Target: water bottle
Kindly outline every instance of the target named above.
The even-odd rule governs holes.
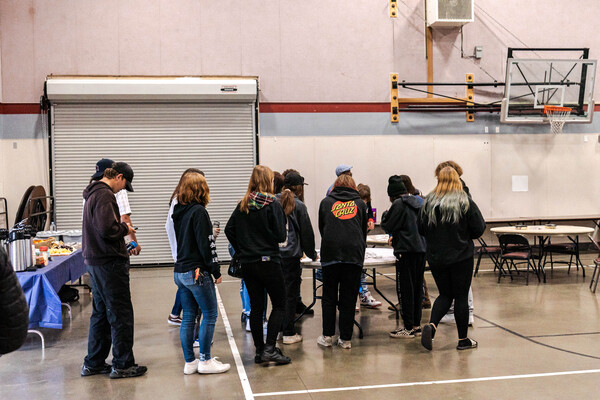
[[[52,221],[50,225],[50,231],[54,232],[58,229],[56,229],[56,225],[54,221]]]
[[[137,243],[134,241],[129,241],[131,242],[127,243],[126,248],[128,252],[136,248],[137,247]]]

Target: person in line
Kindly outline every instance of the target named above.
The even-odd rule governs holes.
[[[5,251],[0,246],[0,356],[19,349],[26,340],[29,322],[29,311],[26,299],[16,274]]]
[[[382,220],[382,227],[390,236],[390,241],[393,247],[396,258],[396,287],[398,299],[401,304],[401,312],[404,326],[389,333],[392,338],[413,338],[421,335],[422,298],[423,278],[425,267],[425,255],[426,245],[425,240],[418,232],[418,217],[423,201],[420,197],[411,195],[405,186],[400,176],[394,175],[389,178],[387,192],[392,204]]]
[[[314,315],[314,309],[312,308],[308,309],[306,305],[302,301],[301,291],[299,291],[299,296],[296,303],[296,314],[309,315]],[[283,171],[282,174],[284,178],[290,173],[295,173],[301,175],[297,170],[289,168]],[[299,194],[297,194],[298,199],[304,203],[304,185],[303,185]],[[275,194],[279,193],[276,186]]]
[[[285,215],[281,206],[273,194],[273,171],[266,166],[256,165],[253,170],[246,193],[231,215],[225,229],[225,233],[235,252],[239,257],[242,268],[242,272],[250,298],[251,305],[250,322],[251,330],[256,351],[255,363],[274,362],[279,365],[288,364],[291,360],[276,347],[277,335],[284,321],[286,295],[279,248],[279,244],[286,240]],[[268,321],[266,343],[263,332],[264,294],[265,288],[272,303],[272,309]]]
[[[321,261],[323,282],[322,299],[322,334],[317,341],[320,346],[331,347],[336,328],[336,308],[339,308],[339,330],[340,334],[337,345],[344,349],[350,349],[353,330],[355,304],[358,294],[366,247],[367,219],[367,209],[365,203],[360,199],[355,182],[349,174],[343,174],[338,177],[330,194],[321,201],[319,209],[319,230],[321,234]]]
[[[419,231],[425,237],[427,244],[426,257],[440,294],[433,305],[429,323],[422,328],[421,344],[427,349],[431,351],[437,326],[455,300],[455,316],[458,333],[458,350],[476,348],[478,343],[468,337],[468,293],[472,278],[474,249],[473,240],[481,236],[485,230],[485,222],[478,207],[463,189],[457,171],[450,167],[444,167],[439,171],[437,187],[425,198],[419,221]]]
[[[442,168],[447,167],[451,167],[458,173],[461,184],[463,189],[470,198],[471,196],[469,189],[465,183],[462,178],[463,172],[461,166],[452,160],[448,160],[439,164],[436,168],[435,173],[436,179]],[[469,287],[468,299],[469,313],[469,327],[474,323],[474,300],[473,296],[472,287]],[[454,301],[451,306],[446,315],[442,318],[441,323],[455,323],[454,308]]]
[[[287,240],[283,243],[279,243],[282,260],[282,267],[286,290],[286,310],[283,328],[283,344],[292,344],[302,341],[302,336],[295,331],[294,324],[295,313],[297,309],[297,303],[300,296],[300,288],[302,276],[302,267],[300,262],[303,253],[315,261],[319,258],[315,250],[315,241],[314,234],[307,208],[299,198],[303,193],[304,178],[296,173],[290,172],[285,177],[282,193],[277,196],[286,216]]]
[[[369,290],[366,280],[366,269],[363,269],[361,276],[361,285],[359,291],[359,300],[360,306],[375,309],[381,306],[382,302],[375,299]],[[370,231],[374,229],[374,215],[371,203],[371,191],[368,185],[360,183],[356,186],[360,197],[367,206],[367,231]],[[359,305],[355,311],[359,311]]]
[[[110,373],[111,379],[137,377],[146,373],[147,367],[136,364],[133,353],[134,329],[134,317],[131,299],[129,276],[129,254],[126,248],[124,237],[135,232],[132,226],[120,221],[120,214],[114,194],[124,189],[132,191],[133,170],[127,163],[118,162],[105,169],[103,179],[91,182],[83,192],[85,203],[83,211],[82,236],[82,251],[92,285],[93,301],[93,310],[90,319],[88,343],[88,353],[84,360],[81,372],[82,376]],[[112,366],[105,362],[112,345],[113,356]]]
[[[219,361],[217,357],[211,357],[211,348],[218,311],[215,287],[222,280],[215,245],[212,225],[206,207],[210,200],[208,183],[202,174],[195,172],[184,174],[177,196],[177,203],[174,207],[172,216],[177,243],[177,260],[174,265],[174,280],[180,291],[183,316],[180,331],[180,338],[185,360],[184,374],[200,373],[205,374],[222,373],[230,370],[230,365]],[[199,307],[203,313],[198,335],[199,345],[199,359],[195,358],[193,347],[195,323]]]
[[[132,213],[128,198],[127,190],[121,190],[115,194],[120,214],[120,221],[133,226],[131,218]],[[96,163],[96,171],[92,176],[90,182],[100,180],[103,176],[105,169],[111,167],[114,163],[112,159],[103,158]],[[127,241],[133,241],[138,245],[129,251],[130,255],[138,255],[141,251],[141,246],[134,232],[124,239]]]

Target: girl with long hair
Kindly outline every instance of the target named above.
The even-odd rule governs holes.
[[[286,309],[283,327],[283,344],[292,344],[302,341],[302,336],[295,331],[294,324],[295,314],[300,296],[300,290],[302,270],[300,261],[304,253],[313,260],[317,260],[318,256],[315,250],[315,240],[312,226],[306,205],[300,199],[303,192],[304,178],[295,172],[289,172],[285,176],[282,194],[277,195],[286,216],[287,238],[285,242],[279,245],[282,258],[282,267],[286,289]]]
[[[180,330],[180,339],[185,359],[184,374],[203,373],[221,373],[229,370],[230,365],[221,363],[216,357],[211,357],[211,348],[217,315],[217,303],[215,285],[222,281],[214,240],[212,226],[209,215],[205,208],[209,201],[209,188],[205,178],[199,173],[191,172],[183,175],[177,196],[178,203],[174,206],[173,219],[177,242],[177,260],[174,265],[174,280],[180,291],[183,314]],[[196,360],[193,348],[195,323],[199,307],[203,315],[198,335],[200,358]]]
[[[322,334],[316,342],[320,345],[326,347],[332,347],[336,320],[336,308],[339,309],[339,330],[340,334],[337,344],[344,349],[350,349],[353,329],[355,306],[359,290],[366,246],[367,220],[367,207],[359,195],[355,182],[349,174],[341,174],[334,183],[333,188],[326,198],[321,201],[319,209],[319,229],[322,237],[321,248],[321,260],[323,285],[322,298]]]
[[[285,301],[286,295],[279,248],[279,243],[286,240],[285,215],[281,206],[273,194],[273,171],[266,166],[256,165],[253,170],[246,193],[231,215],[225,229],[226,236],[240,259],[243,277],[250,297],[251,308],[250,317],[250,326],[256,350],[255,363],[274,361],[277,365],[290,363],[290,358],[283,355],[280,349],[276,347],[277,335],[282,326],[285,313]],[[272,310],[268,319],[266,343],[263,333],[264,292],[265,288],[271,300]]]
[[[477,206],[464,190],[457,171],[451,167],[444,167],[439,171],[437,187],[426,197],[420,214],[419,231],[427,239],[426,257],[440,294],[434,302],[429,323],[423,327],[421,341],[424,347],[431,351],[434,336],[439,322],[449,309],[454,299],[455,302],[455,316],[459,338],[457,349],[463,350],[477,347],[477,342],[468,337],[468,295],[473,269],[473,240],[481,236],[485,230],[485,222]]]

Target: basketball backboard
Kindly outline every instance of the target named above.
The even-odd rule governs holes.
[[[529,57],[533,55],[547,55],[549,51],[562,57],[569,56],[571,51],[584,51],[584,55],[580,58],[517,58],[510,48],[507,62],[505,90],[501,108],[501,123],[549,123],[544,111],[544,105],[571,107],[572,111],[566,122],[573,123],[592,123],[594,108],[594,84],[596,68],[596,60],[591,60],[582,57],[587,56],[587,49],[520,49],[530,52]]]

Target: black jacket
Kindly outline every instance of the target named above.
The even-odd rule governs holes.
[[[426,258],[430,265],[440,266],[455,263],[466,259],[473,256],[474,250],[473,240],[478,238],[484,233],[486,225],[481,213],[476,204],[469,196],[469,208],[465,214],[462,214],[458,223],[441,223],[439,208],[435,210],[438,223],[430,226],[428,218],[423,211],[419,215],[419,231],[425,237],[427,244]]]
[[[85,263],[89,265],[102,265],[114,262],[126,262],[129,258],[124,239],[129,230],[125,223],[120,222],[120,214],[113,190],[106,183],[99,181],[94,181],[84,190],[83,195],[85,202],[83,212],[82,235],[82,247]]]
[[[319,211],[319,229],[322,238],[320,259],[323,266],[339,262],[363,266],[366,246],[367,221],[367,208],[356,190],[342,187],[335,187],[328,196],[321,201]]]
[[[205,272],[209,272],[216,280],[221,276],[213,234],[212,226],[209,215],[204,206],[197,203],[192,203],[185,205],[179,204],[175,204],[172,216],[177,243],[177,259],[174,265],[174,271],[181,273],[190,271],[199,268]]]
[[[426,243],[424,238],[420,234],[418,228],[418,217],[423,201],[422,199],[416,196],[408,195],[404,195],[394,201],[388,212],[383,216],[381,226],[385,232],[392,236],[392,244],[395,255],[408,252],[425,253],[426,249]]]
[[[20,348],[26,339],[29,322],[28,315],[29,312],[26,300],[16,275],[11,265],[5,252],[0,247],[0,355],[9,353]]]
[[[314,233],[306,205],[294,195],[295,203],[295,207],[291,214],[287,218],[287,240],[285,245],[280,244],[280,250],[282,258],[301,258],[303,253],[314,260],[316,257]],[[279,193],[277,196],[279,202],[281,197]]]
[[[225,233],[228,239],[235,251],[239,256],[241,263],[251,263],[261,261],[279,261],[281,258],[279,248],[279,243],[285,241],[286,237],[286,217],[280,204],[276,201],[257,209],[250,209],[249,213],[241,212],[239,203],[230,217],[225,229]]]

